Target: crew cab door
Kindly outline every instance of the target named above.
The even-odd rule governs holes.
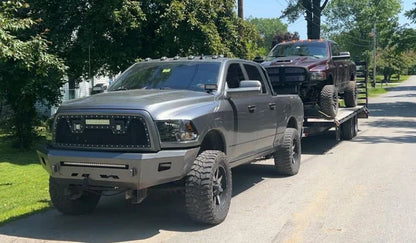
[[[242,64],[246,72],[248,79],[253,80],[257,80],[261,82],[262,86],[262,93],[253,98],[255,99],[256,109],[257,109],[255,113],[256,119],[256,136],[257,140],[256,142],[259,147],[260,152],[269,149],[273,146],[273,142],[276,134],[276,127],[280,124],[278,124],[278,115],[277,113],[280,105],[277,101],[276,97],[272,97],[270,87],[267,83],[265,75],[259,67],[251,64]]]
[[[233,63],[228,66],[226,74],[227,89],[239,88],[242,80],[257,80],[261,82],[264,91],[256,94],[242,95],[238,97],[228,98],[234,113],[234,130],[236,139],[236,143],[232,146],[230,158],[241,159],[262,151],[273,144],[275,133],[275,125],[276,119],[274,119],[276,111],[276,104],[273,104],[269,90],[265,88],[264,81],[257,66],[250,64]]]

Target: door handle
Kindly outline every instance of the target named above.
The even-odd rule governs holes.
[[[249,105],[248,108],[249,112],[251,112],[251,113],[255,111],[256,107],[255,105]]]
[[[277,109],[276,108],[276,103],[270,103],[268,104],[270,109],[273,110]]]

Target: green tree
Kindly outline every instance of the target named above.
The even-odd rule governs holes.
[[[328,0],[288,0],[289,5],[283,12],[282,17],[286,17],[292,22],[296,21],[299,17],[304,16],[307,23],[307,33],[308,39],[320,39],[321,31],[321,20],[322,12],[328,4]]]
[[[351,0],[333,0],[328,5],[325,11],[326,20],[325,24],[328,37],[338,42],[342,48],[351,52],[352,57],[361,60],[369,60],[373,46],[374,25],[376,28],[377,44],[382,48],[392,45],[392,37],[399,27],[398,20],[398,15],[401,9],[400,0],[363,0],[359,1]]]
[[[157,58],[164,56],[208,54],[223,54],[248,58],[255,55],[256,45],[253,41],[257,34],[252,26],[238,18],[234,12],[235,2],[230,0],[170,0],[166,1],[158,0],[145,0],[141,1],[129,0],[81,0],[77,1],[67,0],[60,1],[40,0],[29,0],[36,16],[43,19],[42,27],[50,29],[50,39],[53,44],[54,51],[65,60],[65,64],[69,67],[68,74],[71,80],[81,77],[87,77],[98,73],[105,74],[115,74],[125,69],[137,59],[148,57]]]
[[[259,33],[260,37],[257,42],[258,47],[260,48],[262,53],[265,54],[274,46],[273,43],[274,36],[278,33],[286,33],[287,31],[287,27],[288,25],[281,22],[279,18],[254,18],[250,17],[247,21],[254,25]]]
[[[273,46],[284,41],[299,40],[300,37],[299,36],[298,32],[291,33],[289,32],[279,32],[281,33],[277,33],[273,38],[273,43],[272,41]]]
[[[212,1],[190,0],[173,0],[169,4],[161,6],[160,16],[151,16],[150,19],[158,19],[159,25],[155,27],[156,32],[155,35],[161,44],[161,48],[156,53],[167,56],[180,55],[215,54],[224,54],[230,56],[235,56],[245,58],[253,58],[258,45],[255,41],[258,35],[253,26],[237,17],[234,10],[235,5],[235,1],[224,1],[216,0]],[[145,13],[149,16],[152,13],[143,7]],[[147,44],[151,45],[153,40]]]
[[[412,3],[415,5],[415,8],[414,8],[410,10],[406,11],[405,15],[414,23],[416,23],[416,7],[416,3]]]
[[[31,5],[31,10],[35,18],[42,19],[41,27],[49,30],[48,38],[52,43],[53,50],[56,54],[64,59],[66,65],[69,67],[68,74],[70,80],[97,74],[115,74],[128,67],[138,57],[138,53],[146,51],[142,43],[145,32],[143,29],[143,24],[147,19],[140,7],[141,3],[137,1],[123,0],[79,0],[75,1],[71,0],[56,1],[44,0],[27,0]],[[152,49],[150,45],[147,49]]]
[[[37,118],[35,103],[39,101],[49,106],[57,104],[60,98],[60,94],[59,89],[63,84],[62,80],[65,69],[62,61],[55,56],[50,54],[48,44],[45,38],[46,32],[39,29],[35,21],[29,17],[29,5],[18,1],[3,1],[0,5],[0,82],[1,86],[0,93],[0,100],[3,100],[11,107],[12,113],[10,122],[13,134],[17,139],[17,145],[24,148],[30,145],[36,135],[34,128]]]
[[[390,47],[378,50],[377,60],[377,66],[379,70],[380,70],[384,77],[384,82],[390,82],[392,74],[397,74],[399,80],[400,78],[400,74],[404,73],[407,70],[412,66],[416,64],[416,60],[415,55],[413,51],[402,52],[398,50],[395,46]]]

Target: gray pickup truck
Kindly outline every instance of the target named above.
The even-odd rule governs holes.
[[[272,89],[266,71],[258,63],[237,59],[214,57],[163,58],[159,60],[146,60],[133,65],[123,73],[107,92],[65,103],[60,106],[54,118],[52,143],[37,151],[41,164],[50,175],[50,194],[53,205],[64,214],[85,214],[95,209],[102,193],[109,191],[126,192],[126,198],[138,203],[146,197],[148,188],[171,182],[185,186],[186,209],[191,219],[202,223],[217,224],[223,221],[228,213],[232,192],[231,168],[264,157],[274,157],[276,172],[288,175],[297,174],[300,165],[303,112],[302,100],[296,95],[276,95]]]

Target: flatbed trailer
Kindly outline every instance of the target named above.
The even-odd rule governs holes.
[[[331,128],[335,128],[336,140],[349,140],[356,136],[358,131],[358,118],[367,118],[369,113],[366,106],[355,106],[357,107],[345,108],[339,108],[337,116],[333,119],[326,119],[323,114],[319,115],[305,115],[303,138],[311,135],[323,133],[331,129]]]

